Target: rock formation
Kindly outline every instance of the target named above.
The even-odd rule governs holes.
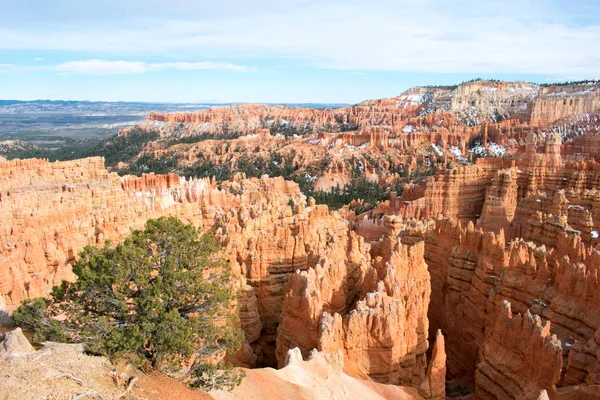
[[[229,188],[218,189],[210,180],[186,180],[176,175],[158,176],[151,174],[138,178],[128,176],[121,178],[116,174],[107,172],[100,157],[81,160],[51,163],[41,160],[12,160],[0,165],[0,217],[3,222],[0,234],[0,273],[4,278],[0,283],[0,296],[6,306],[12,307],[25,298],[45,295],[53,286],[64,280],[74,280],[70,267],[85,245],[103,245],[106,240],[120,241],[133,230],[141,228],[147,219],[172,215],[196,224],[204,231],[215,230],[215,218],[221,215],[226,221],[230,218],[227,214],[231,209],[249,205],[266,210],[277,209],[276,214],[280,216],[289,209],[287,203],[291,197],[300,203],[304,197],[299,193],[297,184],[279,179],[253,180],[231,183]],[[245,185],[245,190],[240,192],[240,185]]]
[[[533,316],[528,312],[513,316],[509,302],[505,301],[482,347],[475,380],[476,386],[476,394],[478,399],[528,399],[537,400],[541,390],[546,390],[547,394],[554,394],[556,390],[556,384],[560,377],[562,362],[562,353],[561,344],[555,335],[550,335],[550,322],[543,324],[539,316]]]
[[[70,268],[83,246],[118,242],[149,219],[170,214],[215,234],[237,278],[240,322],[246,337],[241,351],[229,359],[244,367],[280,366],[282,375],[305,373],[303,365],[326,372],[335,387],[343,371],[358,378],[412,387],[411,395],[434,399],[446,397],[445,377],[473,382],[476,398],[562,399],[596,395],[600,379],[600,318],[598,280],[600,255],[600,88],[597,83],[546,86],[524,83],[474,81],[453,87],[413,88],[394,98],[366,101],[350,107],[322,110],[260,105],[232,105],[194,113],[150,114],[141,129],[159,131],[160,139],[148,143],[130,164],[145,156],[173,160],[174,172],[230,169],[227,179],[187,179],[175,173],[120,177],[105,169],[101,158],[52,163],[42,160],[0,160],[0,277],[0,308],[11,310],[24,298],[44,295],[62,279],[75,279]],[[259,175],[264,171],[294,180],[316,193],[347,185],[359,177],[376,186],[390,198],[372,207],[359,198],[336,212],[305,197],[297,183],[278,177],[245,178],[244,173]],[[321,394],[325,387],[322,377],[311,376],[294,381],[304,388],[314,384]],[[266,373],[259,379],[282,383]]]
[[[399,231],[394,231],[394,224],[390,222],[386,237],[379,244],[379,255],[371,260],[368,249],[354,233],[349,236],[349,243],[339,245],[346,260],[334,257],[335,248],[328,252],[314,269],[297,273],[289,279],[289,290],[282,307],[282,318],[278,333],[277,350],[279,357],[292,347],[298,346],[305,356],[314,348],[327,352],[343,349],[346,357],[362,372],[378,382],[417,386],[425,379],[428,326],[427,310],[430,291],[429,274],[423,260],[424,244],[422,238],[412,241],[407,238],[405,243],[396,237]],[[362,286],[363,292],[357,291]]]
[[[209,393],[216,399],[221,400],[238,399],[259,400],[267,398],[310,399],[344,399],[359,398],[367,400],[400,399],[404,400],[415,399],[421,399],[416,390],[411,388],[379,384],[368,380],[358,379],[343,373],[345,361],[342,353],[326,354],[314,351],[310,353],[308,360],[304,361],[300,350],[296,348],[288,351],[286,358],[286,366],[278,370],[268,369],[260,369],[246,370],[246,375],[241,385],[230,392],[222,391],[213,391]]]
[[[16,328],[15,330],[9,331],[3,334],[0,343],[0,358],[3,358],[5,356],[18,356],[24,354],[30,353],[36,351],[23,334],[21,328]]]
[[[444,337],[440,329],[438,330],[436,335],[432,353],[431,360],[428,366],[425,379],[419,387],[419,394],[425,399],[433,399],[440,400],[446,398],[446,389],[445,385],[446,375],[446,355],[445,350]]]

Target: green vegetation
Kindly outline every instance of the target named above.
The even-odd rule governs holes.
[[[600,83],[600,80],[580,80],[578,81],[557,82],[553,83],[543,83],[538,85],[544,87],[553,86],[563,86],[574,85],[595,84]]]
[[[74,283],[64,282],[54,289],[50,300],[40,299],[25,300],[12,316],[16,324],[33,333],[33,341],[53,340],[84,343],[89,352],[107,356],[112,360],[125,359],[145,369],[157,368],[167,372],[180,370],[182,362],[195,359],[190,375],[192,386],[207,388],[232,388],[242,380],[242,374],[239,370],[219,364],[215,366],[204,362],[209,355],[238,351],[243,332],[237,327],[238,320],[233,310],[234,291],[230,283],[231,276],[228,264],[217,256],[220,248],[213,234],[199,235],[197,229],[174,218],[161,218],[148,221],[144,230],[136,231],[121,244],[113,247],[106,246],[102,249],[86,246],[73,270],[79,279]],[[60,322],[56,317],[62,315]]]
[[[4,152],[4,156],[8,159],[21,158],[19,159],[32,158],[45,158],[51,161],[62,161],[71,160],[84,157],[90,152],[98,146],[99,141],[88,139],[78,139],[68,138],[56,149],[36,145],[26,142],[22,142],[23,146],[20,148],[11,150]]]
[[[283,155],[276,150],[272,150],[266,158],[244,154],[238,159],[236,166],[232,168],[231,164],[219,165],[203,160],[190,167],[185,168],[181,173],[186,176],[193,176],[201,178],[209,178],[214,176],[217,181],[230,180],[236,172],[243,172],[248,177],[260,177],[265,174],[271,177],[282,177],[287,180],[294,181],[299,184],[300,189],[306,196],[314,198],[317,204],[326,204],[332,209],[338,209],[356,199],[362,199],[366,202],[364,208],[371,208],[378,202],[389,198],[390,188],[382,188],[375,182],[368,181],[362,172],[358,168],[353,167],[350,182],[342,188],[334,187],[331,192],[327,192],[315,190],[314,185],[315,179],[309,176],[316,173],[310,166],[307,171],[301,172],[299,165],[294,163],[296,155],[294,149],[288,155]],[[327,168],[331,160],[331,156],[322,158],[320,165],[316,169],[321,171]],[[402,187],[397,185],[393,190]]]
[[[495,123],[499,123],[506,119],[506,117],[497,109],[495,109],[492,115],[492,118]]]
[[[155,158],[148,154],[143,154],[133,162],[132,162],[126,167],[117,170],[119,175],[135,175],[140,176],[144,173],[153,172],[157,174],[166,174],[177,170],[178,157],[162,156]]]
[[[287,138],[294,137],[292,136],[297,135],[302,136],[313,132],[313,128],[312,124],[308,122],[298,128],[297,124],[295,122],[285,123],[281,123],[268,125],[263,122],[263,128],[267,128],[270,130],[270,134],[273,135],[280,134]]]
[[[408,180],[412,183],[418,183],[426,179],[430,176],[434,176],[437,172],[437,167],[434,165],[424,170],[422,170],[416,169],[412,171]]]
[[[137,156],[148,143],[159,138],[158,132],[152,131],[145,131],[138,128],[134,128],[126,135],[121,136],[115,135],[110,138],[100,141],[84,140],[74,139],[66,141],[65,144],[57,149],[40,148],[17,150],[6,154],[7,159],[20,158],[46,158],[50,161],[63,161],[95,156],[103,156],[107,167],[114,167],[120,162],[128,162]]]
[[[342,188],[336,186],[329,192],[320,191],[302,192],[313,197],[317,204],[326,204],[332,209],[338,209],[345,205],[349,204],[352,200],[363,199],[365,204],[355,210],[357,214],[367,211],[373,208],[377,202],[389,199],[389,190],[381,187],[376,182],[372,182],[366,179],[364,175],[352,177],[351,181]]]
[[[145,131],[136,127],[127,134],[122,136],[116,135],[97,146],[88,156],[103,156],[105,159],[105,165],[108,167],[116,166],[119,162],[128,162],[138,155],[148,143],[159,138],[159,133],[154,131]]]
[[[167,146],[171,146],[177,144],[183,144],[196,143],[208,140],[226,140],[237,139],[243,135],[239,132],[235,131],[231,131],[226,127],[219,133],[205,133],[194,135],[181,137],[171,138],[166,141]]]

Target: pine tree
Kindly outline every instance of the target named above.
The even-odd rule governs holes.
[[[209,382],[211,387],[233,387],[241,380],[240,371],[219,365],[211,366],[205,362],[208,357],[238,350],[242,338],[233,304],[235,294],[231,282],[230,268],[224,260],[218,257],[220,247],[213,234],[200,235],[194,226],[184,224],[176,218],[162,218],[148,221],[143,231],[137,230],[121,244],[114,247],[107,245],[102,249],[87,246],[72,269],[79,279],[74,283],[64,282],[54,289],[51,298],[26,300],[13,314],[14,321],[20,326],[32,332],[36,341],[49,340],[85,343],[88,351],[117,360],[124,357],[142,367],[159,369],[168,372],[177,371],[185,361],[197,360],[190,374],[193,378],[190,384],[202,387],[204,382]],[[67,316],[64,321],[58,322],[57,315]]]

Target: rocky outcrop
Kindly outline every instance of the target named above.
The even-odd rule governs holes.
[[[330,354],[312,351],[305,362],[299,349],[289,349],[286,358],[286,366],[278,370],[268,369],[261,369],[245,370],[246,375],[241,384],[230,392],[224,391],[210,391],[211,395],[220,400],[237,399],[259,400],[267,398],[282,398],[303,400],[322,399],[348,399],[359,398],[367,400],[399,399],[403,400],[421,399],[416,390],[411,388],[379,384],[368,380],[354,378],[344,373],[344,368],[346,361],[341,351]]]
[[[547,125],[566,117],[583,114],[590,114],[597,113],[600,109],[600,84],[596,83],[572,85],[551,86],[542,89],[539,95],[532,104],[531,117],[530,121],[532,125]]]
[[[540,89],[538,85],[521,82],[498,82],[476,81],[459,85],[452,97],[450,110],[456,113],[461,118],[467,121],[477,123],[492,120],[501,116],[507,115],[513,118],[517,118],[526,119],[530,111],[531,103],[538,95]]]
[[[363,239],[351,231],[347,236],[331,244],[329,248],[323,253],[318,264],[314,267],[302,272],[298,271],[289,277],[288,288],[282,307],[282,315],[277,338],[277,353],[280,366],[288,349],[299,347],[305,358],[312,349],[319,348],[323,325],[323,313],[346,315],[350,308],[361,294],[360,289],[365,283],[365,278],[370,266],[369,248],[365,245]],[[331,346],[325,346],[335,351],[342,347]]]
[[[502,305],[481,349],[480,359],[475,376],[476,394],[477,399],[526,399],[537,400],[542,390],[551,395],[556,393],[556,384],[560,377],[562,362],[562,350],[560,342],[555,335],[550,335],[550,322],[542,323],[540,317],[529,313],[512,315],[510,304],[506,300]]]
[[[518,171],[516,167],[508,169],[504,169],[497,171],[492,179],[491,183],[487,188],[481,215],[477,221],[478,226],[482,227],[486,230],[499,232],[501,229],[507,232],[515,216],[518,196],[517,193],[518,189],[517,180]]]
[[[9,331],[3,334],[0,340],[0,358],[4,357],[5,355],[16,356],[33,352],[36,350],[31,345],[27,339],[23,334],[21,328],[16,328],[15,330]]]
[[[446,398],[446,357],[444,339],[442,332],[438,329],[435,339],[435,343],[433,347],[431,359],[428,366],[425,378],[419,387],[419,394],[425,399],[431,399],[442,400]]]
[[[314,348],[327,352],[343,350],[346,357],[362,372],[378,382],[417,386],[425,379],[428,328],[427,311],[430,290],[428,269],[423,260],[424,245],[422,238],[408,237],[401,240],[397,238],[402,228],[396,230],[393,223],[389,223],[386,236],[371,253],[378,254],[372,260],[361,238],[352,232],[347,243],[337,247],[346,251],[335,257],[333,250],[325,254],[320,263],[313,269],[303,272],[298,271],[289,281],[289,289],[284,300],[277,342],[277,353],[280,358],[290,348],[298,346],[305,356]]]
[[[133,230],[142,227],[147,219],[172,215],[197,225],[204,231],[216,230],[215,219],[227,222],[234,216],[227,214],[232,209],[251,205],[259,209],[272,210],[275,215],[282,215],[288,208],[287,203],[291,197],[300,204],[303,200],[296,184],[279,179],[255,180],[228,183],[221,189],[208,180],[186,180],[175,175],[158,176],[151,174],[139,178],[118,176],[105,170],[101,157],[73,161],[50,163],[43,160],[13,160],[0,165],[0,216],[3,222],[0,232],[0,272],[4,278],[0,283],[0,294],[7,308],[16,305],[21,299],[43,295],[54,285],[65,279],[74,280],[70,267],[85,245],[103,245],[106,240],[120,241]]]
[[[598,84],[566,85],[543,87],[534,84],[521,82],[499,82],[478,80],[461,84],[454,88],[445,87],[413,88],[394,98],[365,101],[353,106],[334,109],[316,109],[246,104],[217,107],[202,111],[164,114],[149,112],[147,127],[157,129],[165,136],[192,136],[226,131],[247,134],[266,128],[278,130],[291,127],[300,132],[322,131],[333,132],[356,130],[373,133],[373,127],[381,127],[395,133],[407,133],[405,127],[449,128],[459,125],[473,126],[488,123],[499,123],[506,119],[530,123],[535,126],[545,126],[569,116],[598,112],[600,102]],[[371,144],[378,146],[383,142],[372,137]]]
[[[154,112],[148,113],[148,120],[153,128],[159,128],[164,135],[170,136],[174,133],[169,129],[169,125],[185,124],[186,128],[183,132],[183,136],[200,135],[206,133],[212,133],[225,131],[245,134],[254,133],[263,128],[274,127],[289,124],[291,120],[295,127],[301,129],[307,124],[315,127],[336,123],[333,113],[328,110],[321,110],[305,108],[295,108],[283,106],[271,106],[255,104],[243,104],[212,108],[208,110],[197,112],[188,112],[164,114]],[[163,129],[166,125],[167,129]]]
[[[593,338],[600,325],[600,313],[595,305],[597,294],[597,260],[600,253],[583,243],[581,237],[564,233],[558,236],[555,247],[536,246],[521,239],[505,244],[503,230],[498,234],[476,230],[471,223],[464,229],[460,224],[447,221],[438,221],[435,228],[427,234],[425,256],[431,275],[432,291],[438,295],[432,297],[429,316],[432,329],[442,329],[446,334],[446,346],[449,373],[454,376],[461,376],[475,370],[478,360],[477,356],[496,317],[496,312],[506,300],[510,302],[514,311],[524,315],[529,311],[552,323],[551,330],[565,345],[563,351],[567,356],[575,341],[587,342]],[[570,384],[584,383],[585,375],[582,371],[581,357],[574,356]],[[594,363],[587,362],[588,368],[593,368]]]

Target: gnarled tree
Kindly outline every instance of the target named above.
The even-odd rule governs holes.
[[[237,350],[242,337],[234,307],[234,294],[229,266],[218,254],[220,247],[213,234],[200,235],[194,226],[184,224],[173,217],[148,221],[144,230],[135,231],[122,244],[112,247],[107,243],[104,248],[86,247],[72,270],[79,277],[75,283],[63,282],[61,286],[54,288],[51,298],[27,300],[14,312],[13,318],[17,324],[34,333],[34,341],[51,340],[85,343],[90,352],[107,356],[114,360],[124,357],[147,368],[157,368],[166,372],[181,372],[183,365],[192,365],[188,375],[191,386],[210,387],[234,387],[241,379],[240,371],[214,364],[226,351],[233,352]]]

